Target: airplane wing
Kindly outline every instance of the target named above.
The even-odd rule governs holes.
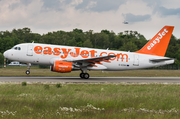
[[[108,55],[106,56],[97,57],[89,58],[82,59],[70,60],[66,60],[69,62],[73,62],[76,67],[88,67],[86,66],[94,67],[98,67],[94,64],[99,64],[103,65],[102,61],[103,62],[106,62],[111,63],[111,61],[109,61],[110,59],[116,57],[115,55]]]

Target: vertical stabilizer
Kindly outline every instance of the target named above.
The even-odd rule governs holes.
[[[171,36],[174,28],[174,26],[164,26],[149,42],[141,49],[135,53],[138,53],[147,54],[151,55],[164,56],[166,52]]]

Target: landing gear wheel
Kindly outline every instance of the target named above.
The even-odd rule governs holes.
[[[28,68],[25,73],[28,75],[30,74],[30,71],[31,63],[27,63],[27,67],[28,65],[27,69]]]
[[[84,78],[84,73],[80,73],[80,78],[84,79],[82,78]]]
[[[28,70],[27,69],[25,73],[28,75],[30,74],[30,71]]]
[[[84,73],[84,79],[88,79],[89,78],[89,74],[88,73]]]

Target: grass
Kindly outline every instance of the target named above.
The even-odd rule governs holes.
[[[169,85],[161,84],[53,84],[27,84],[25,85],[26,81],[22,84],[0,84],[0,118],[11,118],[15,119],[32,118],[55,118],[53,119],[66,118],[70,119],[73,118],[84,119],[89,118],[96,119],[103,118],[107,119],[112,118],[123,118],[133,119],[137,118],[144,119],[148,118],[149,119],[153,118],[158,119],[180,118],[180,100],[179,95],[180,85],[174,84],[167,84]],[[180,77],[180,70],[131,70],[129,71],[117,71],[113,72],[107,71],[87,71],[92,77]],[[32,67],[30,76],[75,76],[79,77],[79,71],[68,73],[60,73],[52,72],[48,69],[40,69],[37,67]],[[25,73],[27,67],[9,67],[5,68],[0,68],[0,76],[27,76]]]
[[[107,119],[112,118],[125,118],[132,119],[136,118],[141,119],[152,118],[159,119],[180,118],[180,100],[179,95],[180,85],[174,84],[123,84],[61,84],[61,88],[57,88],[55,84],[54,85],[50,84],[27,84],[27,86],[23,86],[20,84],[0,84],[0,117],[17,119],[30,118],[52,118],[56,119],[63,118],[75,118],[82,119],[91,118],[96,119],[103,118]],[[48,85],[48,91],[45,87]]]
[[[91,77],[180,77],[180,70],[130,70],[126,71],[92,71],[88,71]],[[74,71],[70,73],[63,73],[51,72],[50,69],[40,69],[37,67],[31,67],[31,72],[29,76],[68,76],[66,77],[72,76],[79,77],[80,71]],[[9,67],[5,68],[0,68],[0,76],[28,76],[25,73],[25,71],[28,69],[25,67]]]

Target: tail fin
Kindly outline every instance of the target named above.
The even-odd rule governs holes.
[[[174,26],[164,26],[149,42],[141,49],[135,53],[138,53],[147,54],[151,55],[164,56],[166,52],[171,36],[174,28]]]

